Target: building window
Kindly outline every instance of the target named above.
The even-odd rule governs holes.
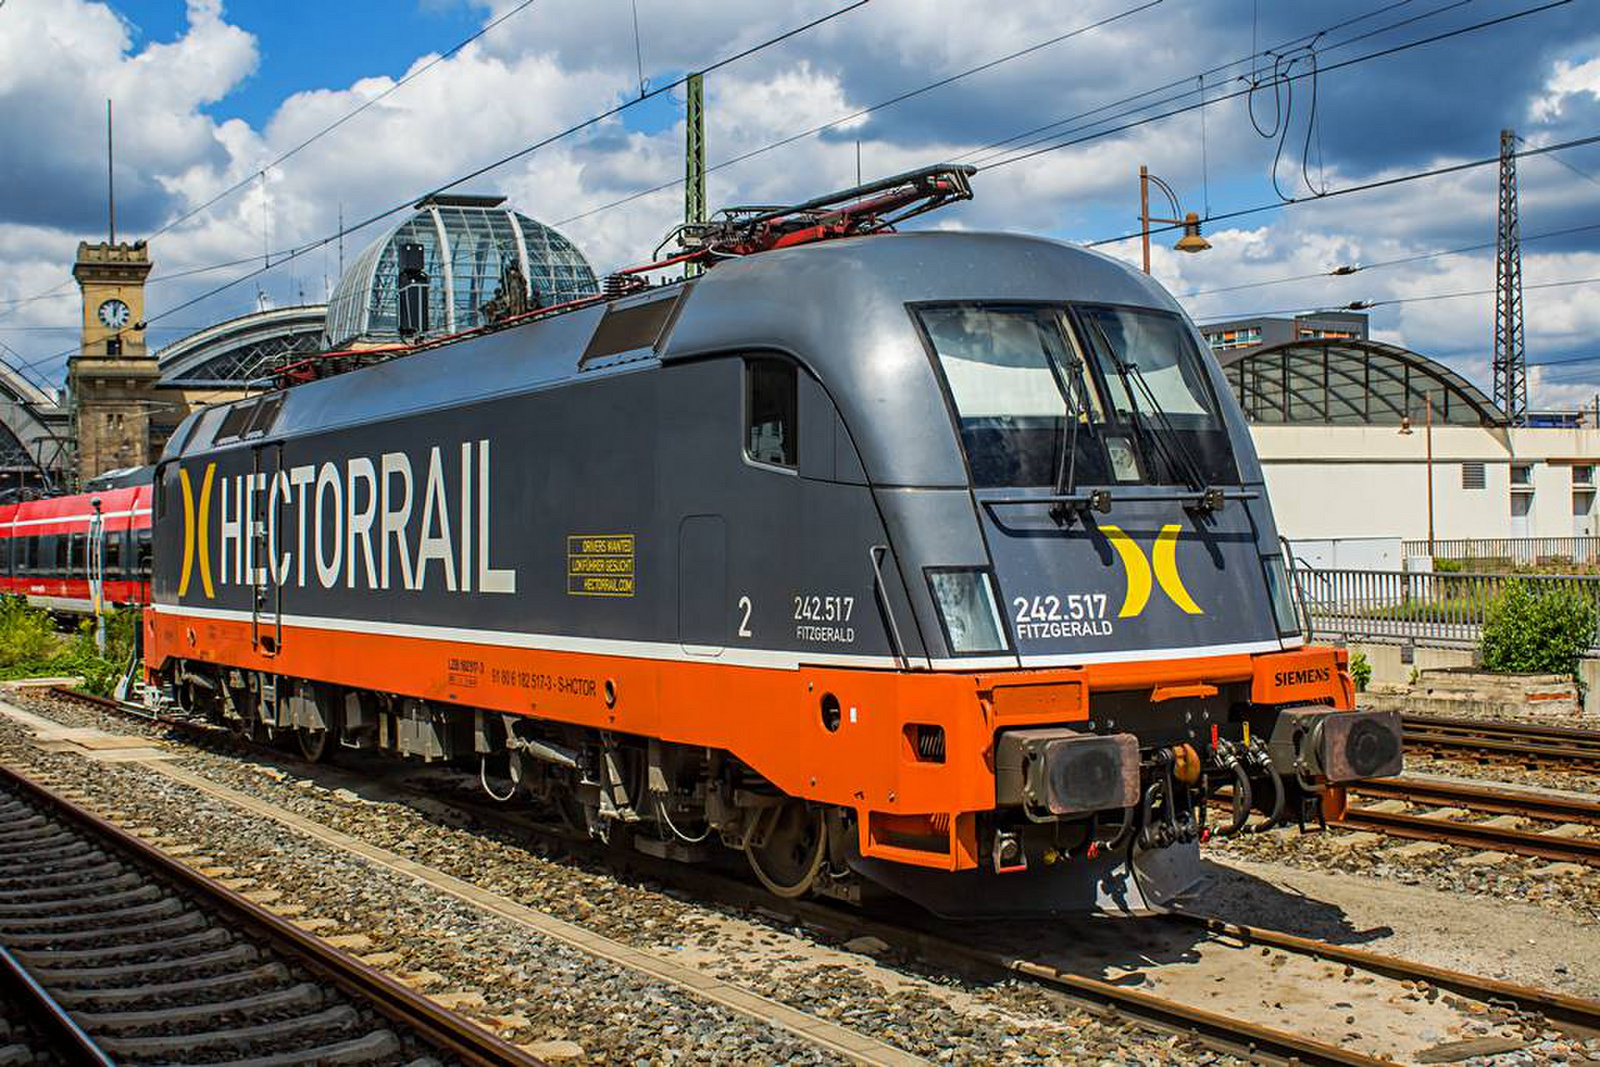
[[[114,336],[107,339],[106,344],[106,353],[108,357],[119,357],[122,353],[122,341],[120,336]]]
[[[1350,330],[1330,329],[1311,327],[1299,327],[1298,332],[1298,338],[1303,340],[1308,339],[1359,339],[1359,335],[1355,332]]]
[[[1510,472],[1510,479],[1512,486],[1532,487],[1532,464],[1512,464]]]
[[[1237,329],[1212,331],[1204,334],[1205,339],[1210,347],[1215,350],[1224,350],[1251,347],[1261,344],[1261,327],[1246,327]]]
[[[798,394],[797,368],[794,364],[775,358],[754,358],[745,362],[746,394],[746,424],[745,447],[747,456],[753,461],[796,468],[798,460],[796,441]]]
[[[1594,484],[1594,465],[1573,465],[1572,470],[1572,481],[1575,486],[1589,486]]]
[[[1485,464],[1481,462],[1464,462],[1461,466],[1461,485],[1464,490],[1483,490],[1486,486],[1486,479]]]

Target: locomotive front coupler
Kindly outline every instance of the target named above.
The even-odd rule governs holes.
[[[1143,787],[1138,817],[1138,844],[1141,849],[1150,850],[1197,841],[1201,835],[1193,788],[1200,780],[1200,762],[1192,746],[1184,745],[1156,748],[1143,763]]]
[[[1287,783],[1294,783],[1307,792],[1321,791],[1322,787],[1399,774],[1403,768],[1403,735],[1399,713],[1388,711],[1338,711],[1322,705],[1298,705],[1274,707],[1251,705],[1243,716],[1272,769]]]

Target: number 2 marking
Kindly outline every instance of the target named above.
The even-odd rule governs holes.
[[[743,638],[750,638],[752,634],[749,628],[749,623],[752,611],[752,602],[748,596],[741,596],[738,602],[739,608],[743,610],[743,618],[738,628],[737,635]]]

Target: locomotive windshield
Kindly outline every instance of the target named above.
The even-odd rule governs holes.
[[[1168,313],[1119,307],[964,304],[921,307],[917,314],[937,356],[956,410],[962,440],[975,487],[1029,487],[1061,485],[1169,484],[1198,486],[1239,483],[1237,468],[1199,352],[1180,317]]]

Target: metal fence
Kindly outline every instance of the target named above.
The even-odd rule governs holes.
[[[1575,536],[1571,537],[1547,537],[1444,539],[1403,541],[1406,556],[1431,556],[1435,559],[1508,561],[1513,564],[1532,565],[1546,561],[1564,561],[1580,564],[1600,563],[1600,537]]]
[[[1299,566],[1294,569],[1295,586],[1313,637],[1410,643],[1427,647],[1475,647],[1478,643],[1489,606],[1511,580],[1521,582],[1531,593],[1566,592],[1580,596],[1600,610],[1600,576],[1416,573],[1400,571],[1316,569]],[[1600,651],[1600,640],[1591,634],[1590,651]]]

